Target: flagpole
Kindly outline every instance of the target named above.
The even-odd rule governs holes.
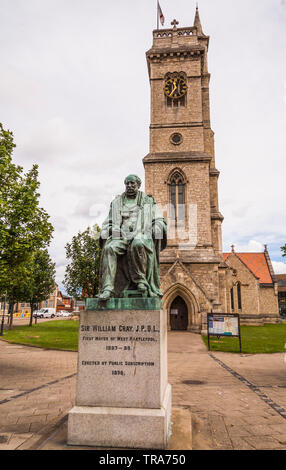
[[[159,5],[158,0],[157,1],[157,31],[159,28]]]

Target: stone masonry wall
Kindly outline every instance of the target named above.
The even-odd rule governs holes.
[[[233,279],[234,283],[241,282],[241,289],[242,309],[238,311],[237,287],[235,286],[233,287],[234,297],[234,313],[238,313],[250,315],[257,315],[260,313],[259,282],[257,279],[235,254],[230,254],[225,263],[237,271],[237,275]]]
[[[174,127],[170,128],[158,128],[150,130],[150,153],[175,152],[186,152],[193,151],[204,152],[203,127],[186,127],[182,128],[178,127]],[[180,133],[182,136],[182,142],[179,146],[173,144],[170,140],[170,138],[173,133]]]
[[[276,296],[273,288],[265,287],[261,287],[260,290],[260,304],[261,308],[260,309],[262,314],[272,314],[279,315],[278,298],[277,294]]]
[[[185,174],[187,179],[186,190],[186,210],[188,215],[188,210],[189,204],[197,204],[197,215],[198,237],[198,242],[202,244],[211,244],[211,232],[210,209],[209,180],[209,166],[208,162],[194,162],[190,163],[183,163],[174,165],[174,163],[157,163],[145,165],[145,188],[147,194],[152,194],[155,198],[157,203],[161,209],[165,207],[168,202],[170,202],[169,195],[169,186],[167,183],[168,177],[172,170],[176,167],[180,168]]]

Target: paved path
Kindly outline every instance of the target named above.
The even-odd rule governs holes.
[[[186,407],[192,412],[193,422],[193,448],[202,449],[286,449],[286,419],[271,406],[273,402],[286,410],[286,365],[284,353],[261,355],[245,355],[226,353],[208,353],[199,335],[188,333],[182,334],[172,331],[169,335],[168,347],[169,351],[169,380],[173,387],[173,405],[179,407]],[[200,384],[182,384],[187,380],[198,380]],[[259,390],[264,394],[270,399],[270,404],[259,394]],[[259,386],[255,392],[249,385]],[[251,385],[246,384],[241,379],[247,379]]]
[[[37,441],[45,431],[46,426],[51,424],[67,413],[74,403],[74,399],[77,358],[77,352],[49,351],[42,349],[10,344],[0,340],[0,449],[15,449],[25,443]]]
[[[254,355],[246,355],[223,353],[208,353],[199,335],[190,333],[170,332],[168,336],[169,381],[172,386],[173,414],[173,433],[169,445],[170,449],[222,449],[286,449],[286,396],[286,364],[284,354]],[[0,449],[70,449],[66,444],[66,423],[65,416],[74,404],[76,379],[77,353],[60,351],[51,351],[23,346],[12,345],[0,340]],[[190,431],[192,421],[192,436]]]

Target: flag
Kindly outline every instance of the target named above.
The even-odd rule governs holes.
[[[164,16],[158,0],[157,4],[158,18],[160,18],[161,25],[163,26],[165,21],[165,17]]]

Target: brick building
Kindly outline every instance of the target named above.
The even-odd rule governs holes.
[[[56,282],[54,288],[49,297],[49,298],[39,303],[37,307],[38,309],[45,308],[52,308],[56,309],[57,301],[58,284],[57,286]],[[18,302],[14,307],[14,312],[16,312],[20,314],[26,313],[30,315],[31,308],[29,303],[24,303]]]
[[[281,316],[282,314],[285,318],[286,316],[286,274],[275,275],[278,286],[278,296],[279,310]]]
[[[58,287],[56,283],[55,284],[54,288],[49,297],[49,298],[37,304],[37,309],[46,308],[55,308],[56,310],[57,302],[57,297]],[[16,302],[14,305],[13,309],[14,315],[15,317],[24,316],[30,316],[31,310],[30,304],[26,302]],[[5,313],[8,314],[9,312],[9,306],[8,302],[6,302],[5,309]],[[1,303],[0,304],[0,312],[4,307],[4,302],[3,302]]]
[[[168,325],[170,329],[190,330],[200,332],[206,328],[206,313],[211,312],[230,312],[232,289],[239,276],[235,279],[230,264],[232,257],[226,263],[222,253],[222,227],[223,217],[219,210],[218,193],[218,183],[219,173],[215,165],[214,136],[210,123],[210,108],[209,89],[210,77],[207,60],[209,39],[203,32],[197,7],[193,27],[179,28],[177,20],[172,21],[172,29],[161,29],[153,31],[153,47],[146,53],[150,82],[151,98],[150,152],[143,160],[145,171],[145,190],[147,194],[152,194],[168,220],[169,231],[167,248],[161,253],[161,284],[164,295],[163,304],[168,313]],[[278,305],[275,313],[275,302],[264,289],[260,295],[257,288],[256,294],[261,297],[260,305],[264,304],[268,315],[268,304],[272,314],[278,316]],[[250,306],[246,314],[258,316],[258,310],[252,310]],[[263,318],[258,320],[263,324]],[[238,274],[240,268],[236,268]]]
[[[57,296],[57,303],[56,307],[57,311],[67,311],[72,312],[74,308],[74,302],[73,298],[69,296],[64,294],[59,290],[58,289]]]
[[[243,324],[263,325],[265,323],[275,323],[280,321],[278,314],[278,287],[266,244],[264,253],[236,253],[233,245],[231,253],[223,253],[224,260],[230,268],[232,272],[232,283],[230,299],[229,311],[235,313],[239,313],[241,322]]]

